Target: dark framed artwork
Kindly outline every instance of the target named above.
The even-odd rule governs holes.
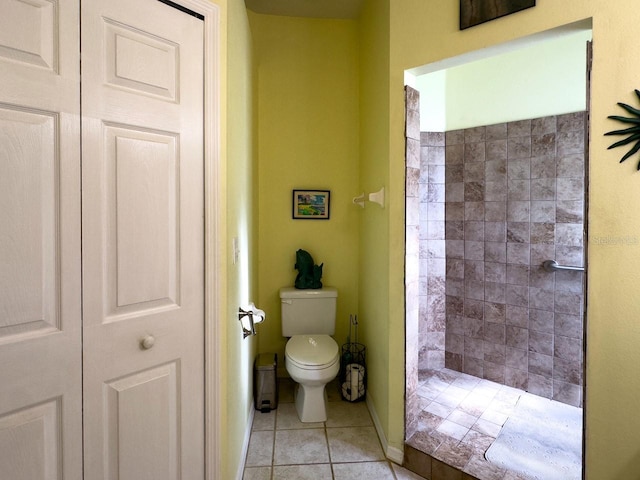
[[[293,190],[292,201],[292,219],[299,219],[325,220],[330,218],[330,190]]]
[[[535,6],[536,0],[460,0],[460,30],[465,29],[483,23]]]

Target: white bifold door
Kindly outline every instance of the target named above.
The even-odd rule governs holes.
[[[156,0],[82,0],[1,0],[0,7],[0,478],[15,480],[159,480],[204,478],[204,363],[203,20]]]

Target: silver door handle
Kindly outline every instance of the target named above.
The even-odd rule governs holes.
[[[558,264],[555,260],[545,260],[542,265],[545,270],[549,272],[562,271],[577,271],[584,272],[584,267],[568,266]]]

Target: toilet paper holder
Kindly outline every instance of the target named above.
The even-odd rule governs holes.
[[[251,335],[256,335],[255,324],[261,323],[265,320],[266,316],[265,312],[263,310],[256,308],[253,302],[250,302],[245,308],[239,307],[238,312],[238,319],[241,324],[243,336],[243,339]]]

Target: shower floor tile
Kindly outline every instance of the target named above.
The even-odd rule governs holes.
[[[513,471],[499,468],[485,460],[485,453],[495,440],[522,395],[532,395],[522,390],[481,379],[445,368],[440,370],[424,370],[419,372],[419,385],[417,391],[422,409],[418,430],[406,443],[412,447],[481,480],[527,480]],[[547,399],[540,398],[540,402],[547,402]]]

